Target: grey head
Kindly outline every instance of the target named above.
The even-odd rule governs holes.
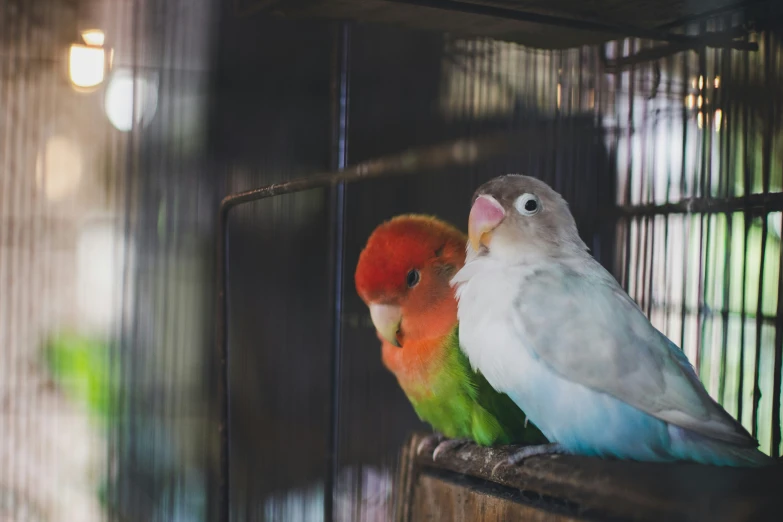
[[[545,182],[529,176],[510,174],[495,178],[480,186],[474,193],[469,223],[470,244],[477,255],[488,255],[512,263],[543,256],[552,257],[585,253],[588,249],[579,236],[576,225],[565,200]]]

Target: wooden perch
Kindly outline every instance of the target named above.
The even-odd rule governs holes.
[[[412,435],[402,454],[397,510],[399,522],[426,520],[433,516],[438,520],[575,520],[592,519],[669,521],[678,520],[737,521],[742,520],[783,520],[783,466],[755,469],[728,468],[685,463],[656,464],[571,456],[549,456],[533,457],[516,466],[501,466],[493,476],[492,469],[507,458],[513,447],[483,448],[470,444],[438,456],[438,462],[432,460],[432,447],[417,455],[416,450],[424,434]]]

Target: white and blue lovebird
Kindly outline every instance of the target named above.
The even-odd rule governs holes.
[[[722,466],[759,466],[775,462],[757,449],[758,442],[708,394],[683,352],[654,326],[612,276],[591,255],[578,234],[576,224],[564,199],[544,182],[527,176],[509,175],[493,179],[476,190],[469,220],[468,262],[451,280],[457,289],[460,345],[474,368],[482,373],[495,389],[510,396],[552,443],[520,449],[508,460],[513,464],[536,454],[563,453],[656,462],[683,460]]]

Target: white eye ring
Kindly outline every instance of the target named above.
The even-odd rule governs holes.
[[[524,193],[515,200],[514,205],[519,213],[525,216],[531,216],[540,212],[542,207],[540,199],[535,194],[529,193]]]

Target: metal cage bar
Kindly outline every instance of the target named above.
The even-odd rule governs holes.
[[[528,22],[577,30],[583,30],[609,34],[624,38],[632,37],[683,44],[694,47],[705,46],[727,47],[738,49],[748,49],[747,42],[736,41],[724,34],[703,34],[699,36],[692,36],[668,31],[676,25],[650,29],[626,25],[619,26],[596,20],[576,19],[525,11],[517,9],[479,3],[468,3],[455,0],[389,0],[399,3],[478,15],[492,16],[509,20]],[[733,6],[735,10],[739,7]]]
[[[342,330],[343,286],[345,243],[345,216],[346,188],[343,182],[333,185],[330,199],[332,208],[330,218],[330,259],[332,308],[331,363],[330,429],[328,437],[327,472],[324,490],[330,493],[324,496],[324,521],[331,520],[333,511],[333,494],[339,461],[339,440],[342,351]],[[348,159],[348,127],[350,47],[350,26],[346,23],[342,23],[335,28],[332,79],[332,167],[338,171],[346,168]]]

